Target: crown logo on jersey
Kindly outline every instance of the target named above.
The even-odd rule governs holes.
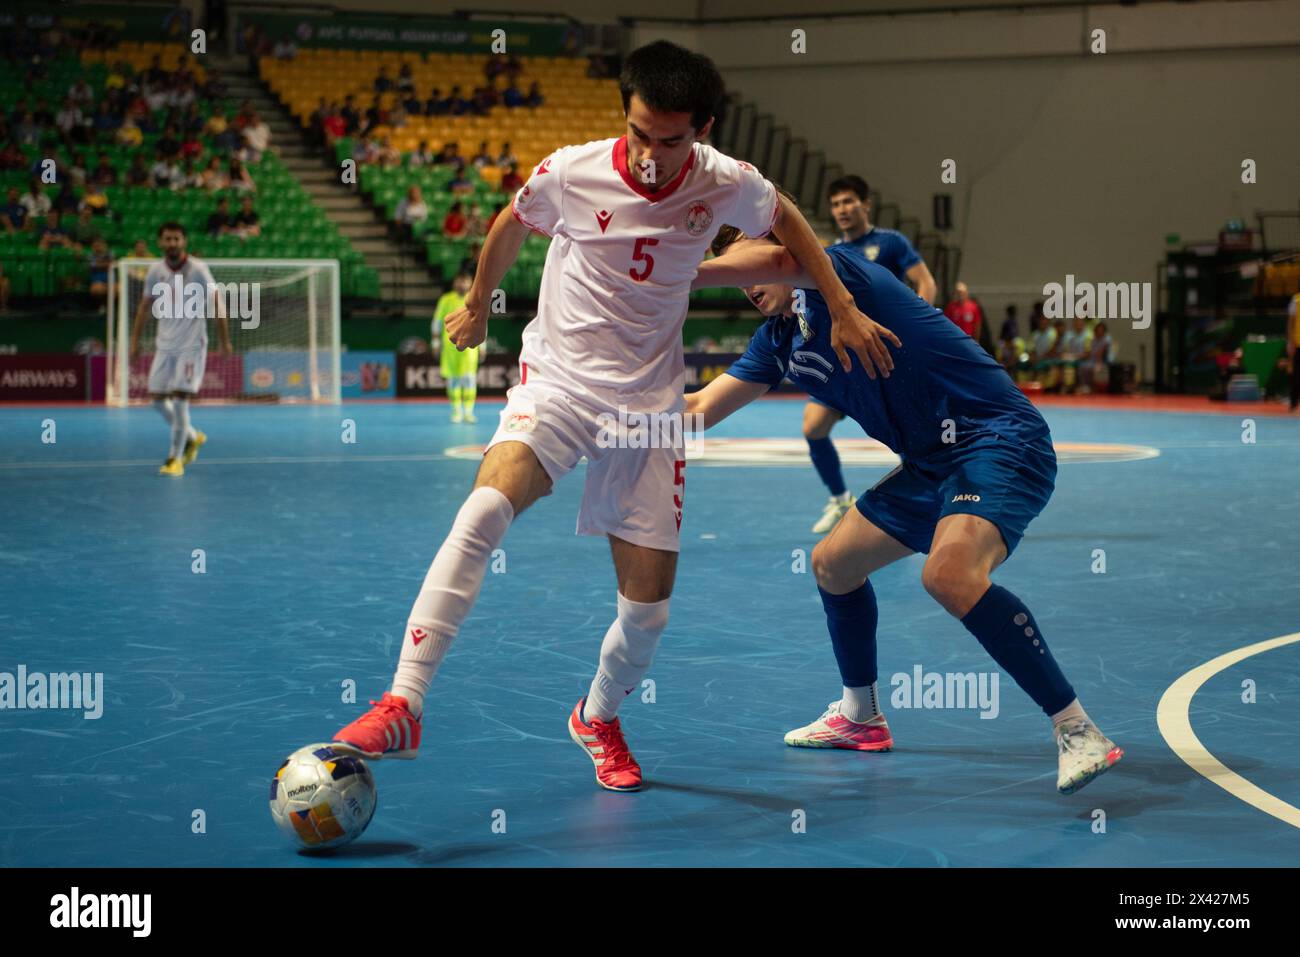
[[[687,210],[685,223],[688,233],[693,236],[699,236],[707,230],[713,221],[713,213],[711,207],[705,202],[699,201],[692,204]]]
[[[595,213],[596,218],[600,227],[602,234],[606,231],[607,227],[612,219],[612,212],[602,210]]]

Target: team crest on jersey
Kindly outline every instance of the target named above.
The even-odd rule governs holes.
[[[814,333],[810,326],[802,314],[797,317],[800,332],[805,342],[809,341],[814,337]]]
[[[687,211],[685,223],[688,233],[693,236],[699,236],[707,230],[713,221],[713,213],[711,207],[707,203],[700,201],[692,204]]]
[[[880,249],[878,245],[864,247],[864,254],[868,260],[873,262],[877,259]]]
[[[536,416],[530,413],[514,413],[507,420],[505,424],[505,431],[510,432],[532,432],[537,423]]]

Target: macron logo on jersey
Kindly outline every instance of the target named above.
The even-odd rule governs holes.
[[[547,159],[543,160],[536,170],[536,175],[542,175],[549,172],[549,156]]]
[[[595,213],[596,218],[600,227],[602,234],[604,234],[612,218],[612,213],[605,210],[600,211]]]

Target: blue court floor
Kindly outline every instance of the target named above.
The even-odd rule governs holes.
[[[506,571],[491,575],[427,702],[421,759],[376,764],[380,810],[360,841],[328,858],[305,858],[286,845],[267,812],[268,783],[284,754],[328,738],[388,686],[411,601],[473,477],[475,461],[443,453],[490,437],[500,403],[482,403],[478,426],[451,426],[443,404],[357,404],[340,407],[197,407],[193,420],[211,439],[182,480],[158,478],[166,428],[151,408],[0,408],[0,672],[103,672],[102,717],[90,721],[78,710],[0,710],[0,866],[853,865],[1294,865],[1300,858],[1300,824],[1284,810],[1300,803],[1300,642],[1243,658],[1209,678],[1190,701],[1190,724],[1209,753],[1275,802],[1276,815],[1249,804],[1185,764],[1157,729],[1157,704],[1179,676],[1224,653],[1300,631],[1300,418],[1258,418],[1253,445],[1234,416],[1046,408],[1057,444],[1131,444],[1159,450],[1156,457],[1062,463],[1055,497],[996,580],[1024,598],[1090,714],[1128,753],[1119,767],[1070,798],[1055,793],[1056,755],[1047,720],[1011,682],[1002,681],[995,718],[971,708],[901,708],[892,703],[894,674],[993,672],[979,644],[922,591],[918,556],[879,572],[881,690],[898,748],[888,755],[786,749],[781,734],[816,717],[840,690],[812,573],[795,571],[826,494],[808,465],[688,467],[684,544],[671,620],[652,671],[653,701],[630,696],[621,715],[649,785],[641,794],[604,793],[565,730],[566,716],[589,682],[616,597],[606,542],[572,534],[583,480],[573,475],[515,524],[505,542]],[[798,439],[801,403],[776,400],[755,404],[717,430],[718,437]],[[850,467],[850,485],[859,493],[888,467]],[[341,442],[342,420],[355,421],[356,443]],[[356,685],[358,704],[341,701],[348,681]],[[194,811],[202,810],[206,833],[193,833]]]

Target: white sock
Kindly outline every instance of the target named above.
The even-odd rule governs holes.
[[[394,695],[405,697],[413,714],[421,716],[423,699],[442,660],[478,596],[492,551],[500,544],[514,517],[513,508],[504,493],[485,486],[473,490],[465,501],[431,565],[409,617],[392,689]]]
[[[168,424],[169,428],[174,426],[174,412],[171,398],[153,399],[153,406],[162,416]]]
[[[841,702],[840,713],[850,720],[856,723],[864,723],[882,715],[879,707],[876,683],[858,688],[843,687]]]
[[[670,598],[653,603],[639,603],[626,598],[620,593],[617,597],[618,616],[608,629],[602,644],[598,670],[590,688],[583,711],[583,719],[599,718],[605,721],[612,720],[624,698],[637,687],[650,668],[660,637],[668,621]]]
[[[174,398],[173,403],[172,438],[170,458],[177,458],[181,456],[190,429],[189,410],[189,400],[184,398]]]
[[[1092,723],[1090,719],[1082,707],[1077,697],[1073,701],[1062,710],[1052,715],[1051,719],[1054,730],[1064,721],[1074,719],[1082,719]]]

